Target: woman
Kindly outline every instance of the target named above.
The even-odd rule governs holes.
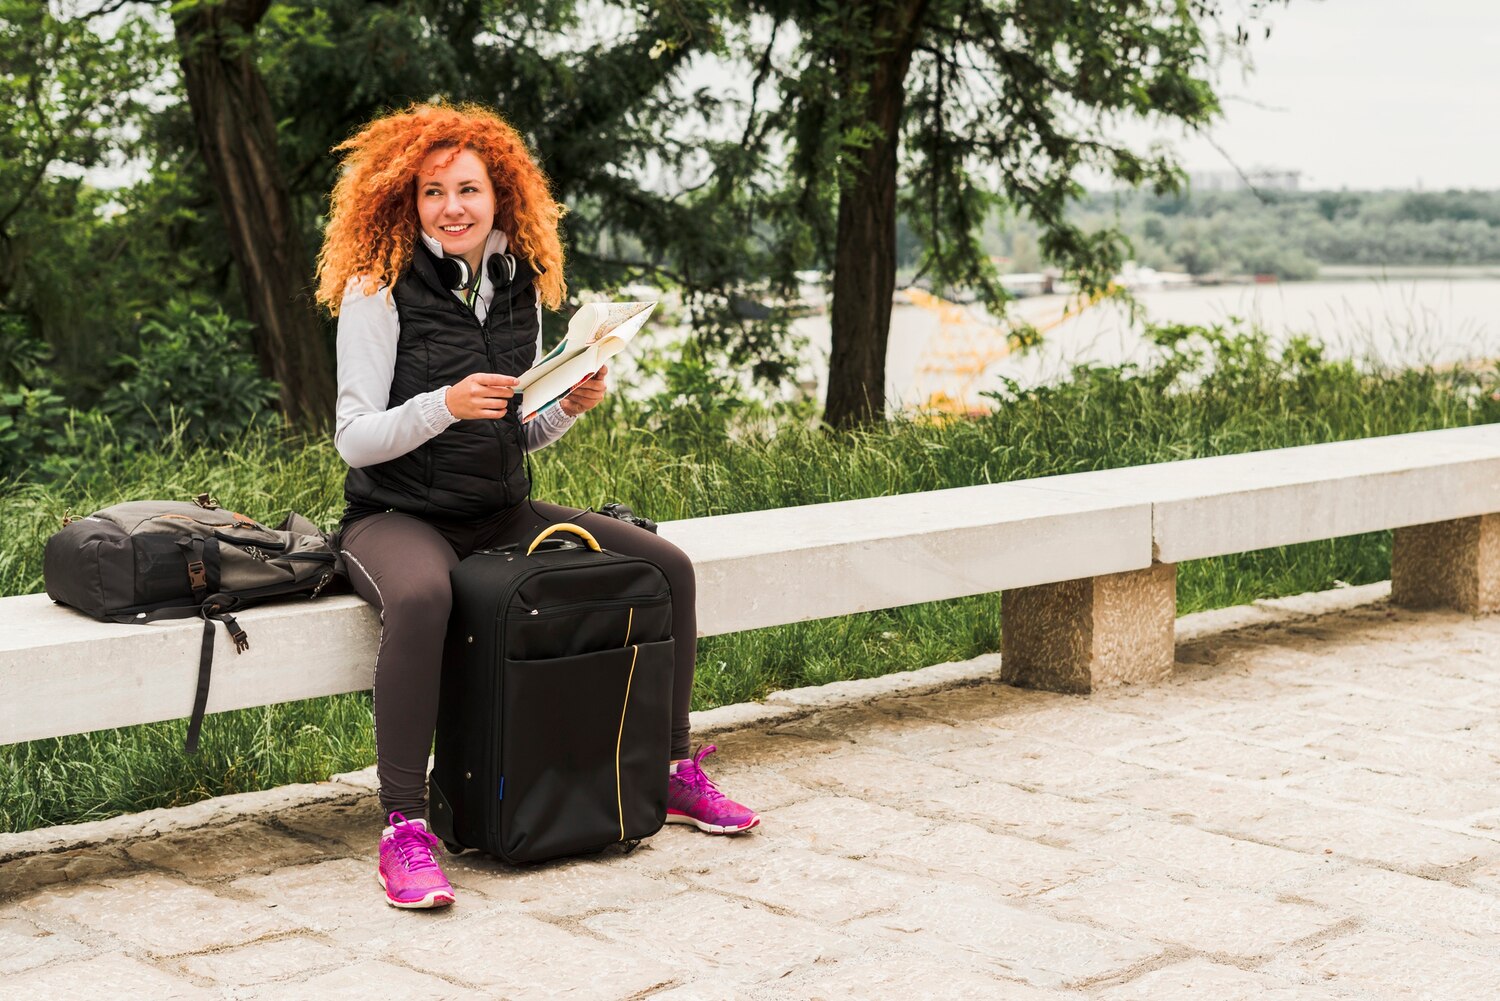
[[[517,379],[539,356],[541,307],[559,308],[565,292],[558,224],[560,209],[517,133],[493,113],[477,106],[418,105],[373,121],[335,151],[345,154],[319,261],[318,300],[338,317],[337,449],[348,464],[342,544],[355,590],[380,610],[382,625],[374,677],[374,708],[381,806],[389,824],[381,835],[378,875],[390,904],[409,908],[444,907],[455,895],[434,857],[440,842],[427,830],[425,769],[436,723],[442,644],[451,603],[449,570],[474,550],[530,540],[548,523],[574,520],[609,549],[650,559],[666,572],[674,597],[674,697],[668,819],[714,833],[737,833],[758,824],[757,814],[722,795],[699,767],[712,746],[689,757],[688,716],[696,638],[693,570],[684,553],[653,534],[614,519],[531,500],[524,456],[558,439],[606,394],[605,370],[522,425],[512,405]]]

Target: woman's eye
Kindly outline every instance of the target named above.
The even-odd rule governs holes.
[[[466,186],[462,189],[462,193],[469,194],[477,193],[479,189],[475,186],[469,185],[471,186]]]

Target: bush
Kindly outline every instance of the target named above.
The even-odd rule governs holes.
[[[100,407],[125,441],[154,446],[169,436],[180,436],[186,443],[215,443],[234,439],[257,425],[277,422],[275,407],[280,396],[275,383],[260,376],[257,363],[243,341],[250,324],[230,317],[218,307],[209,312],[175,301],[168,305],[165,318],[142,326],[139,356],[122,356],[115,360],[121,379],[103,395]]]
[[[67,410],[63,398],[48,388],[32,388],[21,386],[14,390],[0,391],[0,479],[17,479],[37,471],[37,465],[58,448],[65,439],[62,428],[67,416]]]
[[[17,479],[35,471],[35,463],[61,446],[64,440],[63,426],[67,415],[65,402],[58,392],[46,366],[52,352],[23,318],[12,314],[0,314],[0,480]]]

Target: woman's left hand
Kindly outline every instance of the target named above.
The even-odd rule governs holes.
[[[603,365],[594,376],[582,383],[559,401],[564,413],[571,417],[577,417],[598,405],[603,399],[607,391],[605,379],[608,369]]]

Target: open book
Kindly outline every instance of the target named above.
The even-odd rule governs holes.
[[[544,407],[567,394],[597,373],[607,360],[625,349],[653,311],[656,302],[597,302],[583,305],[570,320],[566,336],[555,348],[519,377],[518,388],[524,395],[520,415],[523,422],[529,420]]]

